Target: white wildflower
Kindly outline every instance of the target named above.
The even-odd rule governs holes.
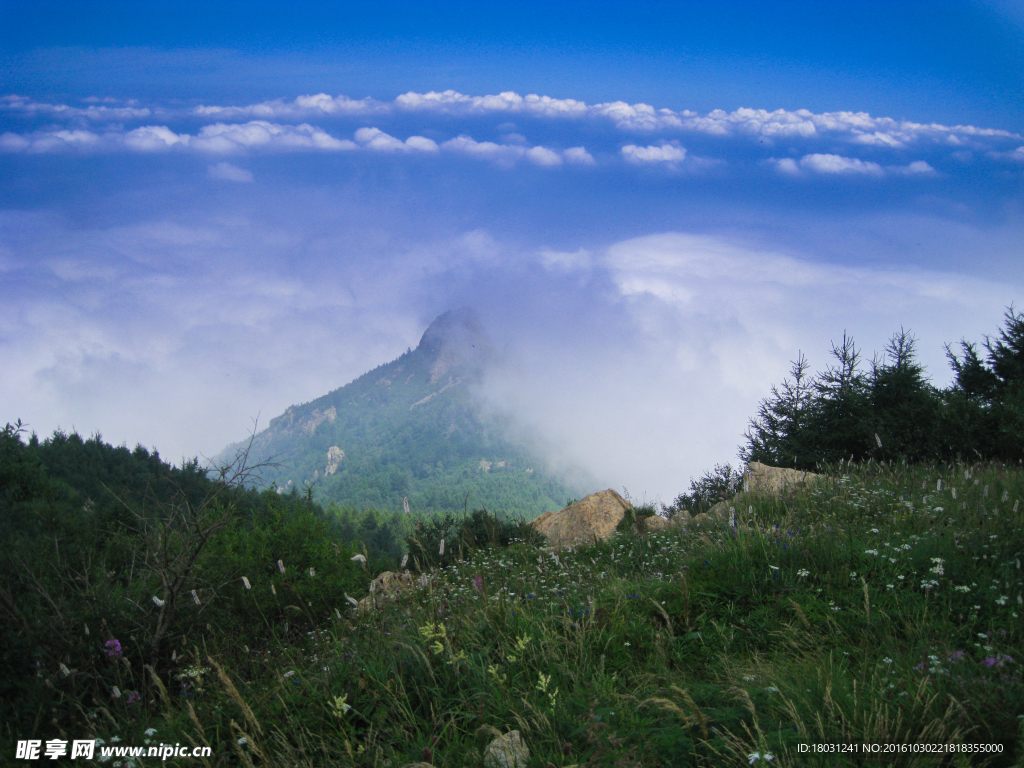
[[[251,585],[247,577],[243,576],[242,579],[244,585],[247,590],[251,590]]]
[[[159,598],[153,595],[152,600],[157,607],[163,607],[164,605],[164,601]],[[86,630],[86,634],[88,634],[88,630]]]
[[[284,574],[285,572],[285,567],[282,560],[280,558],[277,562],[277,563],[280,573]]]

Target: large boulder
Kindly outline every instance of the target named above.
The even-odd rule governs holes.
[[[611,488],[587,496],[558,511],[547,511],[529,524],[546,537],[550,547],[568,547],[592,544],[596,541],[609,538],[623,518],[626,510],[631,509],[632,505]]]
[[[758,462],[749,462],[743,476],[743,490],[732,499],[719,502],[712,506],[706,514],[699,514],[692,517],[691,521],[695,523],[710,522],[725,522],[730,520],[737,510],[746,510],[747,506],[744,502],[748,494],[757,496],[779,498],[803,486],[814,482],[820,475],[792,469],[768,466]]]
[[[530,754],[526,745],[523,741],[518,730],[513,730],[506,734],[497,737],[487,746],[484,756],[484,768],[526,768],[529,762]]]
[[[744,475],[744,491],[760,495],[778,497],[800,486],[813,482],[819,475],[814,473],[785,468],[773,467],[757,462],[749,462]]]

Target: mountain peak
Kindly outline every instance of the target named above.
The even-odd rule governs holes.
[[[433,361],[430,380],[435,381],[443,375],[455,369],[469,373],[479,373],[494,356],[493,345],[483,328],[475,311],[467,307],[444,312],[430,324],[421,338],[417,350],[428,354]]]

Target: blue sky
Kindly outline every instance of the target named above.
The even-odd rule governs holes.
[[[472,305],[509,357],[481,395],[489,407],[512,412],[557,461],[580,462],[605,484],[668,501],[707,467],[733,458],[747,419],[800,350],[820,370],[833,340],[850,331],[869,357],[901,326],[911,329],[936,384],[949,380],[942,344],[994,332],[1024,283],[1024,15],[1018,3],[992,2],[735,4],[553,5],[305,4],[301,10],[266,4],[2,3],[0,11],[0,403],[43,435],[58,426],[157,447],[167,459],[213,453],[293,403],[312,399],[406,350],[435,315],[453,306]]]

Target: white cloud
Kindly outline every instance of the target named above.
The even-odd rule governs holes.
[[[225,162],[220,162],[208,167],[208,175],[212,178],[228,181],[244,183],[249,183],[253,181],[253,174],[249,171]]]
[[[816,174],[844,174],[879,176],[884,176],[884,171],[877,163],[831,154],[824,154],[816,153],[803,156],[799,162],[801,168]]]
[[[85,130],[62,130],[39,131],[29,134],[20,135],[11,132],[7,132],[0,136],[0,150],[5,152],[50,153],[83,150],[87,151],[100,148],[103,143],[102,138],[96,133]]]
[[[889,170],[900,175],[913,176],[937,176],[938,174],[932,166],[924,161],[914,161],[905,166],[894,166],[889,168]]]
[[[123,136],[123,144],[130,149],[140,151],[154,151],[165,150],[176,145],[187,146],[192,137],[186,134],[179,135],[165,126],[145,126],[130,131]]]
[[[561,155],[553,151],[541,146],[536,146],[529,149],[525,150],[525,156],[530,162],[543,167],[552,167],[561,165],[563,161]]]
[[[628,161],[634,163],[675,163],[682,162],[686,155],[686,149],[670,144],[642,147],[631,144],[621,148],[621,155]]]
[[[548,270],[559,272],[574,272],[588,269],[593,265],[592,253],[588,250],[581,248],[574,252],[562,252],[549,249],[543,249],[537,252],[541,263]]]
[[[284,118],[298,119],[321,116],[343,116],[376,114],[388,111],[388,105],[376,101],[368,97],[360,100],[355,100],[343,95],[332,97],[324,93],[299,96],[289,103],[281,99],[240,106],[199,106],[189,111],[195,116],[223,121],[230,120],[240,120],[256,118],[278,120]]]
[[[118,107],[102,106],[90,106],[84,109],[62,104],[52,104],[32,101],[28,98],[15,95],[0,97],[0,110],[4,110],[31,115],[44,115],[51,118],[83,118],[93,121],[120,121],[142,119],[151,116],[152,112],[149,108],[129,106]],[[103,100],[116,103],[114,99],[107,98]],[[84,99],[88,102],[92,99]]]
[[[355,140],[361,145],[368,149],[387,152],[401,152],[416,151],[432,153],[437,153],[439,149],[438,145],[433,140],[420,136],[411,136],[404,142],[376,128],[360,128],[355,133]]]
[[[354,149],[356,145],[348,140],[338,140],[320,129],[308,124],[293,125],[283,125],[260,120],[239,124],[217,123],[203,127],[189,143],[194,149],[214,153],[232,153],[252,148],[326,150],[334,151]]]
[[[503,167],[510,167],[521,158],[541,167],[556,167],[562,165],[564,159],[576,164],[587,164],[587,158],[593,163],[593,158],[581,147],[571,149],[561,154],[554,150],[541,146],[536,146],[529,148],[518,145],[502,144],[487,141],[478,142],[468,135],[461,135],[442,144],[441,149],[454,153],[491,161]]]
[[[579,165],[594,166],[596,162],[592,155],[586,151],[583,146],[566,149],[563,153],[566,162]]]

